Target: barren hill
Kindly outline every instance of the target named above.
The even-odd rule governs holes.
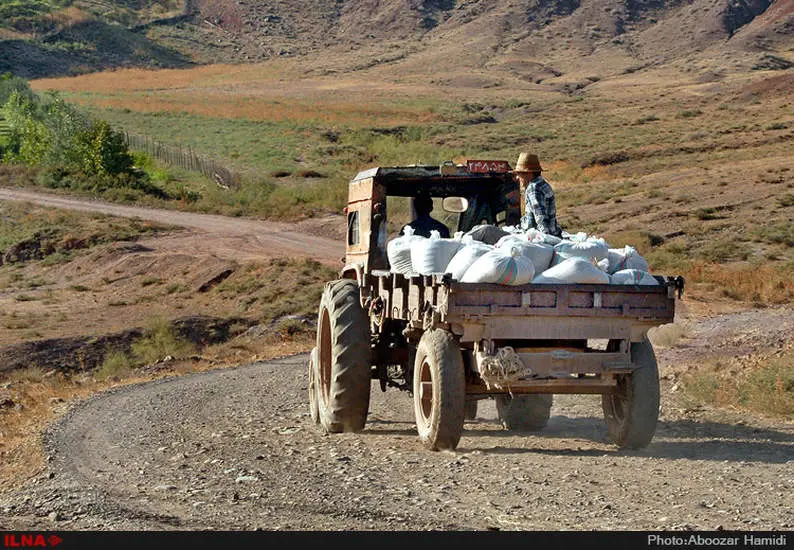
[[[525,80],[538,81],[568,75],[574,80],[591,75],[608,76],[652,65],[674,64],[684,69],[749,70],[756,68],[787,68],[794,59],[794,0],[551,0],[382,0],[365,2],[349,0],[186,0],[180,7],[175,0],[51,0],[57,7],[40,17],[47,24],[32,25],[28,19],[8,18],[0,35],[0,70],[10,70],[22,75],[39,76],[122,66],[183,66],[192,62],[247,62],[287,56],[308,56],[318,70],[346,71],[386,64],[399,67],[399,72],[429,72],[448,67],[504,72]],[[36,34],[36,28],[46,28],[48,32]]]

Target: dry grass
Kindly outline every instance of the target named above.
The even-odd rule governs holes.
[[[794,269],[789,265],[741,265],[696,263],[689,269],[682,274],[689,283],[711,285],[718,294],[735,300],[763,304],[780,304],[791,303],[794,298]]]
[[[706,404],[719,407],[742,409],[762,414],[794,419],[794,352],[790,351],[780,356],[767,359],[749,371],[735,374],[721,361],[707,361],[699,366],[697,370],[682,377],[682,384],[686,398],[696,404]]]
[[[223,85],[239,85],[251,82],[273,81],[298,76],[297,70],[288,64],[276,61],[263,65],[259,64],[230,65],[216,64],[187,69],[163,69],[159,70],[135,69],[123,69],[93,73],[72,77],[65,77],[35,80],[31,85],[37,90],[58,90],[64,92],[77,92],[89,90],[96,93],[114,93],[141,90],[160,90],[177,89],[190,87],[207,88]]]
[[[326,99],[322,101],[293,99],[276,100],[243,94],[205,93],[198,97],[193,93],[182,93],[173,92],[155,97],[137,94],[126,94],[120,97],[95,97],[75,96],[71,98],[75,103],[106,109],[126,109],[142,113],[166,113],[179,114],[186,113],[208,117],[254,121],[327,124],[326,125],[342,124],[358,126],[363,125],[378,125],[387,126],[433,122],[439,119],[437,115],[424,109],[402,108],[396,106],[367,104],[362,101]]]

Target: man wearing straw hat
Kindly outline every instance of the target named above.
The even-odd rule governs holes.
[[[560,237],[563,232],[556,219],[556,204],[554,192],[548,182],[541,175],[542,169],[537,154],[521,153],[519,157],[513,172],[525,194],[525,213],[521,220],[521,229],[535,228],[544,233]]]

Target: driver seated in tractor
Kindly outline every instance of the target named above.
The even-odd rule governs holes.
[[[414,229],[414,234],[428,238],[430,237],[431,231],[435,230],[439,232],[441,238],[450,238],[450,233],[449,229],[446,225],[430,216],[433,209],[433,200],[429,195],[421,194],[413,199],[413,203],[416,214],[416,218],[407,225]]]

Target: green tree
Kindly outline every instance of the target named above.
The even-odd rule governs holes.
[[[75,151],[78,152],[82,171],[88,174],[105,175],[118,175],[131,172],[134,163],[123,136],[120,132],[114,131],[106,121],[93,121],[85,128],[76,134],[76,144]]]
[[[30,97],[26,93],[14,90],[0,112],[0,116],[4,118],[8,127],[8,134],[4,160],[8,162],[15,162],[30,165],[36,165],[41,163],[47,152],[51,135],[49,130],[38,115],[37,96]]]

